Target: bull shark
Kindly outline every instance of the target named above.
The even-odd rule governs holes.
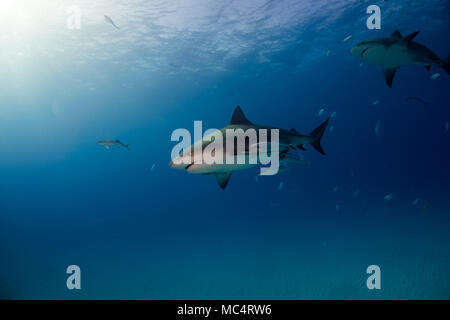
[[[124,144],[119,140],[112,140],[106,139],[108,140],[98,141],[97,144],[98,145],[104,146],[107,150],[108,149],[112,146],[123,147],[127,149],[128,151],[130,150],[129,145],[130,144]]]
[[[391,88],[395,73],[400,66],[415,65],[423,66],[429,71],[432,65],[442,68],[448,73],[450,73],[450,55],[444,60],[440,59],[437,55],[425,46],[413,41],[414,38],[418,35],[419,31],[414,32],[404,37],[397,29],[390,37],[369,40],[361,42],[354,46],[351,50],[352,55],[361,59],[366,62],[378,64],[382,66],[385,80],[388,86]]]
[[[294,129],[286,130],[270,126],[256,125],[249,121],[239,106],[236,106],[229,125],[219,130],[225,137],[227,129],[238,130],[241,134],[237,134],[237,139],[245,139],[244,132],[248,129],[252,129],[258,132],[261,129],[269,130],[274,129],[279,129],[279,152],[280,168],[283,168],[287,162],[292,162],[293,158],[289,155],[289,151],[301,149],[305,150],[304,145],[309,144],[315,148],[321,154],[326,155],[320,143],[328,123],[329,119],[325,120],[322,124],[308,134],[301,134]],[[215,175],[220,188],[225,189],[233,172],[260,165],[247,162],[244,164],[238,164],[236,160],[237,154],[236,147],[233,154],[235,160],[232,165],[227,163],[219,164],[216,163],[208,164],[204,162],[186,164],[181,162],[182,157],[186,156],[182,152],[174,159],[170,162],[170,166],[175,169],[183,170],[193,174]],[[211,139],[206,136],[189,147],[188,150],[194,150],[194,146],[200,144],[203,153],[205,149],[211,142]],[[250,147],[248,141],[246,141],[245,148],[245,152],[249,152]],[[224,154],[226,151],[224,141],[222,146]],[[193,156],[188,153],[188,158]],[[299,163],[303,163],[300,158]]]

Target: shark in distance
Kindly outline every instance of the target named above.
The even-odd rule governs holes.
[[[120,29],[109,16],[105,15],[104,14],[105,19],[113,26],[117,29]]]
[[[448,73],[450,73],[450,55],[444,60],[440,58],[432,51],[425,46],[412,40],[418,35],[419,31],[415,32],[403,37],[400,32],[395,30],[390,37],[384,38],[373,39],[361,42],[354,46],[351,50],[352,55],[364,61],[381,65],[386,83],[391,88],[395,74],[399,67],[406,66],[423,66],[429,71],[432,66],[443,68]]]
[[[98,145],[100,145],[106,148],[106,149],[110,149],[110,147],[115,146],[119,147],[123,147],[127,149],[128,151],[130,150],[129,145],[125,144],[124,144],[119,140],[111,140],[107,139],[107,140],[98,141],[97,144]]]

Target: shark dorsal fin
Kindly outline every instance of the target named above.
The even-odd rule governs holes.
[[[414,32],[406,36],[405,39],[407,41],[411,41],[416,37],[419,32],[420,31],[415,31],[417,32]]]
[[[396,30],[392,33],[391,37],[397,37],[402,38],[402,37],[401,33],[397,30]]]
[[[242,110],[240,107],[241,106],[237,106],[234,111],[232,118],[230,122],[230,125],[252,125],[252,123],[247,119]]]

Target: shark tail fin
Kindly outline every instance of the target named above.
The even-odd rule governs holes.
[[[129,152],[130,150],[130,144],[125,144],[124,146]]]
[[[329,121],[329,118],[311,132],[310,135],[311,140],[310,144],[320,153],[324,155],[325,155],[325,153],[321,145],[321,139],[324,133]]]
[[[445,60],[444,58],[443,64],[443,68],[446,70],[447,74],[450,74],[450,53]]]

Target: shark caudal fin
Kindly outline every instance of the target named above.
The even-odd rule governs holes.
[[[320,143],[323,135],[328,124],[329,120],[329,117],[327,120],[320,125],[310,133],[311,140],[310,144],[320,153],[324,155],[325,155],[325,153]]]
[[[130,150],[130,144],[125,144],[124,146],[129,152]]]
[[[447,74],[450,74],[450,54],[449,54],[446,59],[443,60],[443,68],[446,70]]]

